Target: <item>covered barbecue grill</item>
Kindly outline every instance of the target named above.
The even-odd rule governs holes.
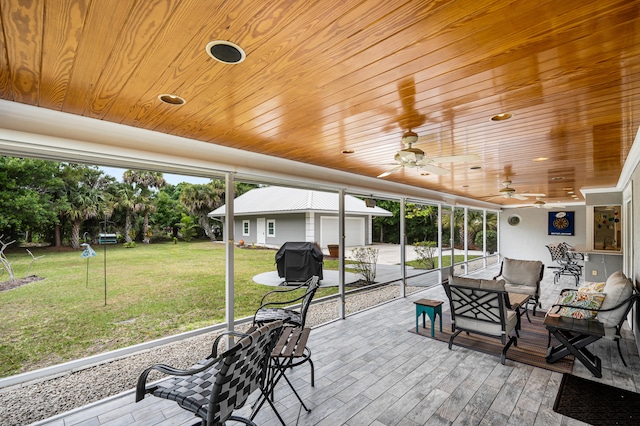
[[[322,281],[323,252],[317,246],[310,242],[286,242],[280,248],[275,256],[276,263],[279,277],[284,278],[286,282],[303,282],[315,275]]]

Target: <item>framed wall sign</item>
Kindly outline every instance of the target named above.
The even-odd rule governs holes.
[[[573,236],[575,231],[575,212],[561,212],[548,212],[548,235]]]

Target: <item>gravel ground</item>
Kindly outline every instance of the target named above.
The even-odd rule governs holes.
[[[5,426],[29,424],[120,393],[134,388],[139,374],[148,366],[160,362],[180,368],[186,368],[210,354],[210,346],[218,333],[209,333],[169,344],[120,359],[48,380],[0,391],[0,424]],[[347,296],[346,305],[347,313],[356,312],[398,297],[398,287],[394,285]],[[313,327],[335,319],[337,314],[337,300],[311,305],[307,318],[307,326]],[[408,294],[425,288],[407,287]],[[156,379],[160,376],[150,376],[150,380]]]

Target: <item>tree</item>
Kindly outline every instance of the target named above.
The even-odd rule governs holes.
[[[180,231],[184,240],[188,242],[192,240],[195,233],[195,229],[197,225],[194,222],[192,217],[183,213],[180,221],[177,225],[180,227]]]
[[[411,203],[407,203],[405,209],[406,226],[405,230],[407,237],[407,242],[410,244],[417,242],[433,240],[437,240],[437,214],[438,210],[437,206],[429,205],[420,205]]]
[[[135,209],[143,215],[143,243],[149,244],[151,235],[149,231],[149,215],[154,212],[156,207],[153,201],[153,189],[158,189],[166,186],[166,182],[160,172],[126,170],[123,175],[124,182],[133,186],[136,199],[136,205]]]
[[[10,240],[17,240],[23,238],[28,240],[33,233],[53,228],[58,221],[57,211],[58,201],[56,195],[63,185],[59,170],[59,163],[49,161],[8,157],[0,157],[0,233]]]
[[[106,189],[111,182],[98,167],[73,164],[69,164],[64,167],[66,167],[69,173],[64,173],[67,178],[66,182],[66,198],[68,203],[65,208],[61,210],[62,215],[70,220],[71,226],[71,247],[75,249],[80,249],[80,230],[84,221],[98,217],[100,213],[105,213],[106,217],[110,216],[112,207],[108,203],[110,199],[109,195]]]
[[[115,193],[115,197],[113,206],[114,210],[122,212],[124,215],[125,221],[124,236],[126,242],[132,242],[134,235],[132,231],[132,220],[135,214],[137,205],[134,189],[129,183],[124,183],[117,186]]]
[[[383,200],[377,200],[377,205],[393,213],[393,216],[387,217],[383,217],[381,216],[373,218],[373,229],[374,235],[378,235],[378,241],[380,242],[399,243],[399,225],[400,205],[397,201]]]
[[[208,214],[213,210],[224,204],[224,199],[225,189],[224,182],[219,180],[214,180],[206,184],[188,184],[184,186],[180,196],[180,201],[187,209],[189,213],[197,217],[199,226],[203,229],[207,237],[214,242],[215,238],[215,232]]]
[[[188,213],[185,207],[181,204],[179,200],[182,189],[187,184],[181,183],[177,185],[168,185],[160,189],[155,197],[156,209],[150,219],[153,223],[170,233],[173,237],[177,237],[179,228],[176,224],[180,222],[182,215]]]

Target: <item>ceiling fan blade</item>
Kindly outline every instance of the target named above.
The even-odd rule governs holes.
[[[416,167],[423,171],[431,174],[440,175],[445,175],[451,172],[447,169],[432,165],[433,164],[417,164]]]
[[[388,176],[396,171],[397,171],[403,168],[403,166],[401,165],[399,165],[377,176],[377,178],[382,178]]]
[[[520,200],[526,200],[529,198],[525,196],[520,194],[514,194],[510,196],[512,198]]]
[[[542,193],[533,193],[525,192],[521,194],[521,195],[529,197],[546,197],[546,194]]]
[[[480,157],[475,154],[470,154],[466,155],[446,156],[437,157],[433,157],[429,159],[435,163],[451,163],[464,162],[479,161]]]

